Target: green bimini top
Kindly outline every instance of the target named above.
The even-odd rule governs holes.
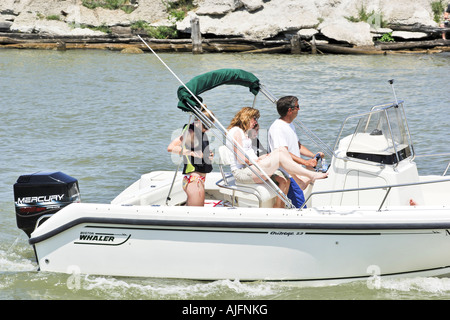
[[[209,90],[222,85],[236,85],[248,87],[251,93],[255,94],[256,96],[260,88],[259,79],[251,73],[240,69],[220,69],[199,75],[193,78],[184,85],[201,101],[203,101],[199,95]],[[200,107],[200,105],[187,89],[183,85],[178,88],[177,94],[179,99],[178,108],[186,112],[192,111],[190,106],[195,106]]]

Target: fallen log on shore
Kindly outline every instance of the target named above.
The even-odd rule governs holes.
[[[448,32],[450,32],[450,28],[433,27],[420,24],[406,25],[391,24],[387,26],[387,27],[393,30],[398,31],[419,32],[426,33],[430,35],[441,35],[443,31]]]
[[[348,47],[339,45],[321,44],[316,44],[317,49],[324,53],[343,54],[351,54],[370,55],[374,55],[385,54],[385,52],[375,47],[371,48],[366,48]]]
[[[382,50],[402,50],[420,48],[429,48],[450,46],[450,40],[438,39],[437,40],[419,41],[394,42],[389,42],[377,43],[376,46]]]
[[[316,44],[317,49],[324,53],[343,54],[352,54],[375,55],[391,53],[398,51],[404,53],[409,53],[405,50],[409,50],[410,53],[415,52],[430,53],[448,50],[444,49],[450,47],[450,40],[446,40],[438,39],[440,40],[416,41],[399,42],[385,43],[378,43],[373,47],[360,48],[356,47],[350,47],[341,45],[321,44]],[[442,46],[442,50],[438,50],[441,48]]]
[[[119,51],[132,47],[148,52],[148,48],[135,36],[120,37],[116,35],[94,36],[59,36],[13,33],[0,33],[0,48],[58,50],[81,49],[91,49]],[[447,52],[450,47],[450,40],[437,39],[437,40],[395,42],[376,42],[374,47],[352,47],[345,45],[317,43],[315,46],[309,45],[310,54],[316,52],[334,54],[343,54],[376,55],[390,53],[395,51],[402,52],[406,50],[422,50],[427,53],[436,52],[435,47]],[[261,54],[268,53],[289,53],[296,54],[309,52],[304,50],[297,50],[289,40],[260,40],[241,38],[220,38],[216,39],[203,39],[201,44],[203,52],[216,53],[224,52]],[[193,52],[192,39],[155,39],[144,36],[144,38],[155,51],[166,52]]]
[[[291,50],[291,46],[289,45],[281,45],[283,46],[268,48],[257,49],[241,52],[246,54],[251,53],[255,54],[258,53],[279,53],[290,52]]]
[[[31,49],[53,49],[57,47],[57,43],[64,43],[66,49],[92,49],[121,50],[130,46],[134,46],[146,51],[149,49],[135,36],[129,37],[120,37],[108,35],[102,37],[96,36],[61,36],[61,37],[25,34],[19,33],[0,33],[0,48]],[[271,40],[259,40],[239,38],[231,38],[221,39],[203,39],[202,44],[202,49],[206,52],[255,52],[262,49],[261,53],[268,52],[279,52],[280,48],[289,44],[289,41]],[[188,52],[192,51],[192,43],[191,39],[155,39],[142,36],[155,51],[170,52]]]
[[[61,46],[61,42],[28,42],[24,43],[0,44],[0,48],[19,49],[31,49],[54,50],[59,48],[68,50],[73,49],[92,49],[103,50],[120,51],[132,47],[138,48],[144,51],[150,51],[147,47],[141,43],[95,43],[79,42],[81,43],[74,42],[64,43]],[[247,52],[258,51],[257,47],[251,45],[223,44],[211,43],[202,45],[203,51],[212,53],[229,52]],[[150,43],[151,48],[158,52],[192,52],[192,44],[188,43]]]

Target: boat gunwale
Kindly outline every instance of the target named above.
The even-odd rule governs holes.
[[[111,225],[152,227],[160,227],[162,231],[165,227],[188,228],[197,228],[197,230],[176,229],[179,231],[198,231],[221,232],[228,231],[223,229],[229,229],[228,232],[244,232],[255,233],[257,229],[269,230],[273,231],[274,229],[283,230],[340,230],[343,232],[349,231],[353,232],[359,230],[363,231],[411,230],[445,230],[450,236],[450,221],[436,221],[428,222],[420,221],[404,223],[404,221],[390,222],[374,222],[374,221],[362,223],[348,222],[266,222],[210,220],[174,220],[123,218],[99,217],[82,217],[73,220],[41,235],[29,238],[29,244],[33,245],[46,240],[80,224],[105,224],[105,226],[98,226],[107,228]],[[201,228],[215,228],[211,230],[201,230]],[[244,230],[245,229],[253,229],[254,231]],[[231,229],[241,229],[240,231],[236,230]],[[174,231],[170,229],[167,231]]]

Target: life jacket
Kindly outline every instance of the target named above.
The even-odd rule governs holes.
[[[190,155],[183,155],[184,163],[183,174],[188,174],[194,172],[207,173],[211,172],[213,168],[211,163],[210,156],[209,141],[207,135],[201,131],[201,129],[195,127],[194,124],[190,124],[189,126],[186,124],[183,129],[183,133],[191,129],[194,133],[194,143],[190,146],[186,146],[184,140],[182,146],[183,148],[192,151],[201,151],[204,157],[200,158],[194,157]]]

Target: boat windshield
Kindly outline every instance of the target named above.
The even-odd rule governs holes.
[[[405,115],[403,108],[403,103],[398,103],[400,104],[375,106],[369,113],[359,115],[358,123],[349,143],[346,154],[347,157],[369,161],[381,164],[395,164],[412,155],[412,146]]]

